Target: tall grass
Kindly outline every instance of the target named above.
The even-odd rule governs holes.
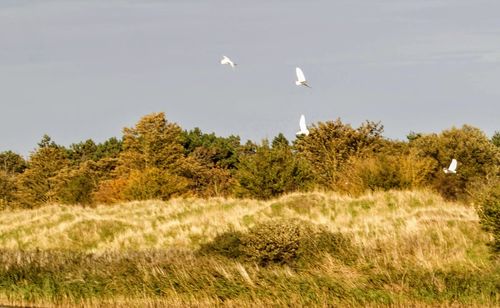
[[[157,201],[133,202],[119,205],[90,208],[55,205],[32,210],[16,210],[0,212],[0,303],[50,305],[84,304],[89,306],[110,305],[211,305],[222,304],[242,306],[263,305],[371,305],[390,304],[413,305],[500,305],[500,266],[490,256],[486,244],[491,238],[481,230],[474,209],[464,205],[447,202],[429,191],[392,191],[369,194],[356,198],[330,193],[296,193],[269,201],[225,199],[179,199],[166,202]],[[197,253],[200,247],[227,231],[244,233],[261,223],[278,219],[300,219],[305,223],[316,224],[331,232],[340,232],[352,239],[357,257],[354,262],[346,262],[326,253],[308,263],[296,266],[284,265],[263,266],[253,262]]]

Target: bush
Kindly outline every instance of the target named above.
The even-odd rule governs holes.
[[[355,260],[356,254],[350,239],[342,234],[329,232],[322,227],[300,220],[279,220],[260,224],[253,227],[246,233],[231,231],[220,234],[211,242],[202,246],[200,250],[201,254],[214,254],[244,261],[255,262],[262,266],[266,266],[274,264],[282,265],[284,264],[293,266],[306,264],[316,260],[326,252],[344,262],[349,263]]]
[[[233,259],[237,259],[242,257],[241,246],[241,239],[244,235],[240,232],[236,231],[228,231],[218,235],[210,242],[201,246],[199,252],[204,255],[211,254],[221,255],[222,256]]]
[[[494,240],[492,244],[492,248],[495,253],[500,253],[500,180],[497,178],[489,182],[485,183],[482,189],[477,190],[474,195],[477,206],[481,224],[485,230],[492,233]]]

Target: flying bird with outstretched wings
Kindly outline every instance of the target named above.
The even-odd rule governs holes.
[[[237,64],[232,61],[231,59],[226,56],[223,56],[223,57],[220,62],[222,65],[226,65],[227,64],[231,66],[233,69]]]
[[[296,66],[296,71],[297,81],[295,82],[297,86],[303,85],[304,86],[311,88],[307,83],[307,81],[301,68],[297,67]]]

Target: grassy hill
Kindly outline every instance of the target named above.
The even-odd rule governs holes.
[[[443,201],[439,196],[427,191],[393,191],[369,194],[356,198],[330,193],[295,193],[270,201],[227,199],[178,199],[167,202],[157,201],[133,202],[118,205],[89,208],[55,205],[30,210],[0,211],[0,303],[33,303],[42,305],[83,303],[96,306],[114,304],[143,305],[212,305],[216,304],[241,305],[323,305],[327,303],[346,305],[414,304],[418,305],[453,304],[500,305],[500,267],[489,256],[487,244],[490,236],[481,230],[476,213],[472,207]],[[350,262],[329,253],[321,253],[314,261],[302,263],[261,265],[255,262],[213,254],[202,254],[199,249],[224,232],[247,233],[264,222],[298,218],[305,225],[322,225],[327,232],[343,234],[352,241],[355,257]]]

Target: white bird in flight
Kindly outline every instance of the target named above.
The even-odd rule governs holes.
[[[304,135],[308,136],[309,134],[309,130],[308,130],[306,125],[305,116],[303,115],[301,115],[299,122],[300,131],[295,134],[298,135]]]
[[[233,69],[237,64],[232,61],[231,59],[226,56],[223,56],[222,60],[220,62],[222,65],[229,64]]]
[[[452,159],[452,160],[449,167],[447,168],[443,168],[444,173],[448,174],[452,173],[456,173],[457,163],[456,159]]]
[[[296,69],[297,81],[295,82],[297,86],[298,86],[302,85],[310,88],[312,88],[308,85],[303,72],[299,67],[296,67]]]

